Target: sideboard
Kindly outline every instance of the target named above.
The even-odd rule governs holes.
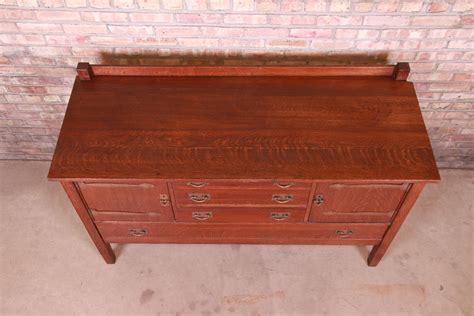
[[[48,176],[50,180],[60,182],[91,238],[107,263],[115,263],[115,255],[109,243],[214,243],[374,245],[368,259],[368,266],[377,266],[425,185],[440,179],[413,85],[406,81],[409,71],[409,64],[386,65],[308,66],[295,67],[285,66],[120,66],[80,63]]]

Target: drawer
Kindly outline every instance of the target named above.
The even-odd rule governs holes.
[[[172,187],[177,190],[192,191],[196,189],[213,189],[226,188],[234,190],[237,189],[271,189],[292,190],[305,189],[310,190],[311,186],[311,182],[284,180],[192,180],[188,181],[176,181],[172,182]]]
[[[309,199],[310,187],[306,188],[301,188],[283,189],[275,187],[266,187],[252,189],[245,187],[229,187],[195,188],[191,189],[182,187],[177,188],[173,187],[174,196],[176,204],[179,208],[186,207],[190,207],[194,208],[198,207],[221,206],[263,207],[293,207],[306,208]]]
[[[375,245],[379,243],[387,228],[388,224],[289,224],[285,225],[263,224],[217,224],[203,223],[199,224],[191,223],[158,223],[136,222],[100,222],[96,224],[101,234],[106,242],[121,243],[237,243],[260,244],[346,244]]]
[[[190,209],[178,209],[176,213],[176,220],[179,222],[194,222],[198,223],[202,222],[229,223],[289,223],[302,222],[304,221],[305,209],[261,209],[249,208],[245,209],[236,207],[224,208],[217,208],[206,207],[208,208]]]
[[[410,184],[402,183],[345,183],[343,184],[335,183],[333,184],[317,184],[311,208],[310,221],[315,222],[335,223],[342,222],[390,223],[393,215],[401,204]]]
[[[118,220],[169,221],[175,220],[174,218],[166,182],[158,182],[136,183],[87,182],[79,182],[77,185],[95,221]]]
[[[258,207],[293,207],[306,208],[308,201],[310,190],[293,190],[288,192],[277,189],[261,189],[257,190],[245,189],[214,188],[214,189],[186,191],[184,190],[174,190],[174,195],[177,207],[189,207],[194,208],[198,207],[221,206],[235,206]]]

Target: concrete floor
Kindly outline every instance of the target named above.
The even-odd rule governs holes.
[[[0,166],[0,248],[0,265],[1,315],[286,315],[461,315],[473,315],[473,187],[474,171],[443,170],[441,184],[428,186],[378,268],[368,268],[365,261],[369,248],[350,246],[171,245],[113,245],[119,255],[116,265],[106,265],[92,243],[59,184],[47,182],[46,177],[49,163],[1,161]]]

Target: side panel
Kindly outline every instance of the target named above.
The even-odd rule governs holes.
[[[114,253],[112,249],[108,243],[104,242],[102,235],[99,232],[96,225],[93,221],[83,202],[83,201],[74,183],[72,182],[60,182],[69,198],[77,213],[84,225],[89,235],[106,262],[106,263],[111,264],[115,263],[116,258]]]

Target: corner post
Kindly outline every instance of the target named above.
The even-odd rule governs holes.
[[[77,213],[84,225],[92,240],[100,253],[103,257],[107,264],[111,264],[115,263],[116,259],[115,255],[110,245],[104,241],[92,219],[76,187],[73,182],[60,182],[72,203]]]
[[[396,235],[407,216],[409,212],[415,203],[418,197],[425,185],[425,183],[414,183],[405,197],[403,202],[395,216],[391,225],[387,229],[380,243],[372,248],[368,258],[368,265],[374,267],[379,263],[382,258]]]
[[[403,62],[401,63],[397,63],[393,70],[392,77],[394,80],[405,81],[406,81],[410,72],[410,70],[409,63]]]
[[[81,62],[79,63],[78,64],[76,70],[78,76],[80,80],[90,80],[94,77],[91,65],[87,62]]]

